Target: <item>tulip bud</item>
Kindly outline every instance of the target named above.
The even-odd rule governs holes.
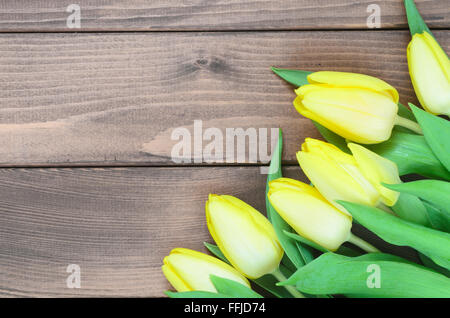
[[[226,195],[217,195],[211,194],[206,204],[206,210],[207,224],[210,232],[217,245],[228,260],[236,269],[249,278],[256,279],[266,274],[270,274],[277,270],[283,255],[283,250],[278,240],[272,225],[262,214],[252,207],[244,202],[234,197]]]
[[[420,102],[424,109],[433,114],[440,115],[444,114],[450,117],[450,60],[446,54],[434,38],[426,31],[421,34],[416,33],[409,44],[407,50],[408,65],[411,78],[416,94]]]
[[[180,292],[191,291],[202,291],[217,292],[210,279],[210,274],[238,282],[250,288],[250,285],[247,279],[231,266],[220,260],[211,256],[193,250],[182,248],[176,248],[171,251],[170,255],[165,257],[163,261],[162,271],[168,280],[176,290]]]
[[[336,200],[341,200],[373,206],[377,206],[381,203],[390,206],[394,205],[397,199],[399,194],[382,186],[381,183],[400,183],[397,167],[394,163],[378,155],[359,145],[349,143],[349,147],[354,156],[345,153],[338,148],[331,144],[318,140],[307,138],[302,146],[302,151],[297,153],[297,158],[300,165],[304,172],[320,193],[331,203],[341,210],[347,213],[343,207],[336,203]]]
[[[348,146],[351,151],[359,169],[367,180],[370,182],[380,195],[380,201],[388,206],[393,206],[396,202],[399,196],[399,193],[391,190],[383,186],[382,183],[391,184],[396,184],[401,183],[401,179],[400,179],[397,165],[393,162],[377,154],[358,144],[349,143]]]
[[[347,214],[340,211],[328,202],[314,187],[292,179],[285,178],[281,178],[270,182],[269,187],[268,198],[273,207],[284,220],[300,235],[322,246],[331,251],[337,250],[341,244],[348,240],[350,236],[352,224],[352,217]]]
[[[367,75],[350,73],[322,71],[308,75],[309,84],[302,86],[296,90],[297,97],[294,101],[294,105],[300,114],[315,121],[341,136],[352,141],[365,144],[374,144],[389,140],[394,125],[398,124],[420,132],[420,127],[415,123],[401,117],[397,116],[399,96],[395,88],[381,80]]]

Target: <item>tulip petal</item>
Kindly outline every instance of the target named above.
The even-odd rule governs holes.
[[[251,280],[256,284],[262,288],[266,290],[275,296],[279,298],[291,298],[292,296],[286,289],[275,285],[279,281],[272,275],[266,275],[257,279]],[[206,242],[204,242],[205,247],[214,255],[225,262],[229,263],[225,256],[217,246]],[[280,271],[288,273],[286,276],[290,276],[292,273],[291,271],[281,264],[280,265]]]
[[[244,211],[250,215],[252,219],[262,231],[269,235],[271,239],[275,242],[277,241],[277,237],[274,230],[272,225],[267,218],[262,215],[261,213],[251,206],[243,201],[236,198],[232,196],[226,195],[222,195],[221,197],[227,200],[238,208]]]
[[[322,201],[327,202],[327,200],[321,195],[319,191],[313,187],[309,185],[294,179],[288,178],[280,178],[270,182],[269,185],[270,189],[268,195],[276,191],[285,189],[289,189],[301,192],[313,196]]]
[[[423,34],[415,34],[409,45],[407,50],[408,64],[412,82],[417,96],[422,106],[429,112],[433,114],[441,114],[450,115],[450,61],[445,53],[433,37],[425,31]]]
[[[386,82],[378,78],[363,74],[344,72],[323,71],[319,71],[308,75],[308,79],[309,83],[314,84],[327,84],[331,86],[340,87],[349,87],[367,89],[382,93],[386,96],[390,98],[397,104],[399,100],[399,95],[396,89],[392,86]]]
[[[380,196],[378,192],[359,170],[353,157],[341,151],[336,147],[330,144],[316,140],[308,138],[302,146],[302,151],[297,153],[297,159],[304,172],[315,187],[327,200],[343,212],[348,213],[334,201],[344,199],[353,202],[357,202],[369,205],[375,205],[378,201]]]
[[[232,280],[250,287],[249,282],[237,271],[229,265],[211,256],[192,250],[181,248],[177,248],[171,251],[170,255],[164,258],[163,273],[176,290],[181,292],[186,291],[195,291],[193,290],[216,292],[216,290],[210,279],[209,275],[214,275]]]
[[[383,203],[389,206],[393,206],[396,202],[399,196],[399,193],[386,188],[380,184],[382,183],[393,184],[401,183],[397,167],[395,163],[382,157],[375,153],[360,145],[349,143],[348,145],[363,175],[368,179],[381,195]]]
[[[302,151],[309,152],[319,154],[331,160],[333,160],[341,164],[356,165],[356,161],[354,159],[351,155],[342,151],[334,145],[330,143],[315,139],[311,138],[305,138],[305,142],[302,145]]]
[[[450,61],[448,56],[433,36],[427,32],[423,32],[423,37],[427,44],[435,55],[436,59],[440,65],[442,70],[445,74],[448,80],[450,77]]]
[[[351,217],[341,212],[327,202],[307,193],[286,188],[281,190],[274,190],[269,196],[270,201],[277,211],[290,226],[298,233],[308,239],[332,251],[337,250],[341,244],[347,240],[349,236],[351,227]]]
[[[299,113],[317,122],[343,137],[353,141],[367,144],[378,143],[389,139],[394,123],[398,109],[398,105],[389,98],[382,94],[369,90],[357,88],[339,88],[329,87],[322,85],[306,85],[297,90],[300,94],[294,101],[294,105]]]
[[[178,276],[171,266],[168,264],[162,266],[162,271],[166,278],[173,287],[179,292],[192,291],[192,288],[187,285],[181,278],[182,277]],[[166,257],[163,262],[166,263]]]
[[[233,266],[246,276],[253,279],[271,273],[277,269],[283,255],[283,251],[279,243],[275,233],[269,221],[265,218],[255,209],[238,199],[228,196],[210,195],[209,199],[206,205],[206,212],[208,228],[215,241],[225,256]]]

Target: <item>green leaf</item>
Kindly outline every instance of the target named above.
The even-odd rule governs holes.
[[[280,243],[289,259],[297,268],[302,266],[305,264],[302,256],[298,248],[295,240],[284,235],[283,230],[291,231],[291,227],[286,223],[271,205],[267,195],[269,190],[269,182],[282,177],[281,167],[282,143],[282,132],[280,128],[278,143],[272,156],[272,159],[270,164],[266,187],[266,207],[268,219],[269,219],[273,226]]]
[[[450,214],[450,182],[443,181],[437,180],[420,180],[411,182],[396,184],[383,184],[386,188],[402,193],[407,193],[418,197],[430,203],[437,208],[443,212]]]
[[[398,167],[400,175],[413,174],[419,174],[426,177],[450,180],[450,172],[446,169],[435,155],[427,143],[424,136],[394,131],[392,134],[390,139],[382,143],[373,145],[366,145],[367,148],[384,157],[396,163]]]
[[[284,288],[275,285],[279,281],[276,278],[269,274],[270,275],[265,275],[257,279],[250,280],[262,288],[266,290],[275,296],[279,298],[290,298],[293,296]],[[214,255],[226,263],[230,264],[226,258],[217,246],[206,242],[203,243],[209,251]],[[280,270],[285,274],[289,276],[292,271],[280,265]]]
[[[388,254],[372,253],[353,258],[331,253],[326,253],[300,269],[283,284],[294,285],[303,292],[311,294],[342,294],[353,297],[450,297],[450,280],[446,277],[435,272]],[[368,288],[379,269],[379,288]]]
[[[275,285],[279,282],[278,281],[273,275],[269,274],[270,275],[265,275],[255,280],[252,280],[253,282],[273,295],[278,298],[292,298],[292,296],[285,288]]]
[[[314,257],[311,251],[307,247],[302,244],[298,242],[296,242],[297,247],[302,257],[305,264],[309,263],[310,262],[314,259]]]
[[[404,105],[400,103],[398,103],[398,110],[397,114],[400,116],[415,122],[417,122],[417,121],[414,115],[410,109]],[[396,126],[394,127],[403,128],[400,126]],[[411,132],[409,129],[406,131]]]
[[[217,293],[202,291],[198,291],[178,292],[174,292],[166,291],[165,293],[168,297],[173,298],[234,298],[236,297],[231,297],[226,295]]]
[[[450,277],[450,271],[442,267],[441,267],[435,263],[429,258],[421,253],[418,253],[419,257],[422,262],[426,267],[431,269],[441,274],[447,276],[445,277]]]
[[[313,73],[314,72],[298,70],[284,69],[272,67],[272,71],[280,77],[291,84],[297,87],[308,84],[307,76]]]
[[[283,265],[292,272],[294,272],[298,269],[297,268],[290,260],[289,258],[285,253],[282,258],[281,263]]]
[[[346,139],[333,132],[327,128],[318,123],[314,121],[313,122],[313,123],[318,130],[319,132],[326,141],[336,146],[337,147],[341,150],[347,153],[351,153],[348,147],[347,148],[347,143]]]
[[[439,117],[426,112],[427,111],[422,110],[410,103],[410,107],[423,131],[424,136],[428,144],[436,156],[446,168],[446,169],[450,171],[450,125],[449,121]]]
[[[396,215],[405,220],[410,222],[428,227],[432,226],[429,219],[427,209],[419,198],[413,195],[406,193],[401,193],[396,203],[392,208]]]
[[[309,240],[295,233],[293,233],[289,231],[284,230],[284,234],[289,237],[299,242],[307,245],[319,251],[323,252],[327,252],[329,251],[325,248],[312,241]]]
[[[404,0],[404,3],[406,11],[408,22],[409,27],[411,34],[412,35],[426,31],[431,34],[432,34],[430,30],[426,24],[418,11],[416,6],[413,0]]]
[[[244,298],[263,298],[263,297],[251,289],[244,285],[235,281],[220,277],[214,275],[210,275],[210,279],[216,289],[218,293],[233,297]]]
[[[205,247],[214,255],[223,261],[229,264],[230,264],[229,262],[221,251],[218,246],[205,242],[204,243]]]
[[[389,243],[400,246],[409,246],[428,256],[439,265],[446,268],[450,268],[450,234],[425,227],[403,220],[401,218],[394,216],[376,208],[359,204],[343,201],[336,201],[343,206],[346,210],[365,227]]]
[[[441,231],[450,232],[450,215],[447,213],[443,212],[429,203],[425,202],[423,202],[424,205],[427,211],[430,222],[434,228]]]
[[[278,141],[274,151],[272,155],[272,160],[270,161],[269,172],[268,176],[267,177],[267,183],[266,188],[270,187],[269,186],[269,182],[280,178],[283,176],[281,172],[281,156],[283,152],[283,132],[280,128],[278,134]],[[266,197],[266,202],[267,204],[268,200]]]

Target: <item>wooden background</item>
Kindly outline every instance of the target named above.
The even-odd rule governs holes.
[[[69,29],[66,25],[68,3],[56,0],[0,0],[0,297],[94,296],[161,296],[169,286],[160,272],[162,259],[172,248],[180,246],[202,250],[202,241],[211,241],[204,221],[204,204],[209,192],[235,195],[264,212],[265,175],[260,174],[261,163],[211,164],[204,162],[176,165],[171,159],[172,131],[181,126],[193,131],[194,120],[203,120],[203,128],[216,127],[225,132],[225,128],[283,128],[286,146],[283,156],[287,176],[305,180],[295,162],[295,152],[306,136],[319,136],[309,121],[300,117],[292,107],[293,92],[291,87],[271,73],[270,66],[315,70],[332,70],[359,72],[380,77],[397,87],[403,102],[416,101],[407,72],[406,47],[410,38],[401,0],[372,1],[328,0],[220,0],[154,0],[77,1],[81,8],[81,29]],[[417,6],[445,50],[450,53],[450,4],[448,0],[416,0]],[[79,264],[81,268],[81,289],[66,288],[67,264]],[[381,29],[368,29],[366,23],[370,3],[381,7]]]

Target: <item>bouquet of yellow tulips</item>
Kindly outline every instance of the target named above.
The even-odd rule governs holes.
[[[164,259],[163,272],[177,292],[166,292],[169,297],[241,297],[245,298],[274,297],[333,297],[340,294],[349,297],[450,297],[450,123],[444,116],[450,116],[450,60],[422,19],[412,0],[404,0],[412,38],[407,50],[409,70],[414,88],[423,110],[411,104],[407,107],[400,104],[398,91],[386,82],[367,75],[327,71],[313,72],[272,68],[275,73],[296,87],[294,105],[300,114],[312,120],[326,141],[306,138],[297,154],[298,163],[311,184],[283,177],[281,168],[282,136],[281,132],[270,166],[266,192],[267,217],[243,201],[232,196],[211,194],[206,203],[206,219],[209,231],[217,245],[204,243],[213,256],[187,249],[176,248]],[[390,244],[410,247],[418,252],[420,263],[385,253],[351,232],[354,221]],[[415,181],[403,182],[400,177],[410,174],[418,175]]]

